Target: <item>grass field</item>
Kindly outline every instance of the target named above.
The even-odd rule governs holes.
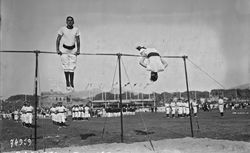
[[[55,147],[78,146],[103,143],[121,142],[121,126],[120,117],[114,118],[92,118],[88,121],[73,121],[69,117],[67,122],[68,126],[64,128],[58,128],[58,126],[52,124],[51,119],[40,119],[37,121],[38,125],[37,132],[38,136],[37,145],[37,149],[42,149]],[[124,132],[123,139],[125,143],[129,143],[142,141],[155,140],[178,138],[191,137],[190,121],[189,118],[166,118],[164,113],[138,113],[134,116],[124,116],[123,121],[123,128]],[[250,142],[250,108],[247,109],[234,111],[227,110],[224,117],[220,117],[218,110],[214,110],[210,112],[199,111],[198,118],[193,118],[193,133],[195,138],[205,138],[220,139]],[[0,139],[1,145],[1,151],[34,150],[33,141],[30,146],[24,145],[18,145],[11,148],[10,140],[23,139],[31,137],[34,137],[34,129],[25,128],[19,123],[9,120],[0,120],[1,135]],[[147,126],[148,134],[146,136],[145,128]]]

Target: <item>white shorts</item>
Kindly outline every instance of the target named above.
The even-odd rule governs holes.
[[[166,114],[170,114],[170,107],[166,107],[166,108],[165,111],[166,109]]]
[[[74,72],[74,71],[76,67],[77,58],[76,55],[72,54],[62,54],[61,57],[62,66],[65,72]]]
[[[66,117],[64,113],[60,113],[56,114],[58,115],[58,122],[60,123],[62,123],[60,122],[65,123],[65,121]]]
[[[147,69],[148,71],[159,72],[164,71],[164,65],[162,64],[160,56],[151,56],[149,59],[149,64],[148,62]]]
[[[220,113],[223,113],[224,111],[224,106],[223,105],[219,105],[219,109]]]
[[[74,71],[76,67],[77,58],[76,55],[74,55],[76,52],[76,48],[75,48],[71,50],[67,49],[63,47],[60,47],[61,50],[63,54],[62,53],[61,58],[62,68],[63,68],[65,72],[74,72]]]
[[[194,113],[197,113],[197,107],[196,106],[194,107],[193,108]]]
[[[32,113],[27,113],[26,116],[25,123],[32,124],[32,120],[33,116]]]
[[[175,114],[176,109],[173,107],[172,108],[172,114]]]

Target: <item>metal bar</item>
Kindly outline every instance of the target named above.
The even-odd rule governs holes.
[[[136,57],[140,57],[140,55],[133,54],[129,54],[117,53],[80,53],[80,55],[93,55],[108,56],[118,56],[118,55],[119,54],[119,56],[124,56]],[[4,50],[0,51],[0,52],[7,53],[35,53],[35,51],[25,51],[9,50]],[[182,58],[185,56],[160,56],[163,58]],[[43,51],[39,51],[39,53],[48,54],[58,54],[55,52]]]
[[[3,50],[1,51],[0,52],[1,53],[34,53],[34,51],[23,51],[9,50]]]
[[[125,56],[138,57],[142,57],[140,55],[132,54],[125,54],[121,53],[121,56]]]
[[[36,58],[35,73],[35,115],[34,120],[35,118],[35,123],[34,138],[34,149],[36,152],[37,148],[37,111],[38,97],[37,93],[38,89],[38,57],[39,51],[37,51],[35,52]]]
[[[40,51],[40,53],[47,54],[57,54],[57,52],[53,52],[45,51]]]
[[[194,137],[193,132],[192,117],[191,109],[190,98],[189,91],[188,80],[187,73],[186,62],[186,58],[189,58],[187,56],[183,56],[184,63],[185,73],[186,82],[187,94],[189,106],[190,118],[191,133],[191,136]]]
[[[119,92],[120,104],[120,112],[121,126],[121,141],[123,144],[123,114],[122,99],[122,92],[121,77],[121,54],[117,54],[118,58],[119,68],[119,88],[120,94]]]
[[[163,58],[183,58],[187,56],[185,56],[160,56]]]
[[[101,55],[108,56],[117,56],[118,53],[97,53],[93,54],[89,53],[81,53],[81,55],[99,55],[103,56]],[[119,52],[119,54],[120,54],[120,53]]]

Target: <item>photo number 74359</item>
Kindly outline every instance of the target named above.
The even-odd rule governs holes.
[[[15,147],[30,146],[31,146],[32,142],[33,141],[29,138],[27,138],[21,139],[23,138],[17,139],[19,138],[14,138],[10,140],[10,146],[11,148]]]

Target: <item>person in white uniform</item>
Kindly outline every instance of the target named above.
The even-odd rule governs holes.
[[[185,100],[184,104],[185,106],[185,113],[187,117],[190,115],[189,104],[188,100]]]
[[[32,106],[28,103],[27,102],[26,113],[26,123],[28,127],[31,127],[32,126],[33,112],[34,109],[33,106]]]
[[[57,112],[58,122],[60,123],[57,123],[61,126],[65,126],[66,124],[65,125],[66,120],[66,116],[65,115],[66,109],[62,104],[62,102],[59,102],[59,105],[56,110]]]
[[[62,27],[58,30],[58,34],[56,42],[56,49],[58,54],[61,55],[61,60],[64,71],[66,82],[66,90],[69,91],[73,91],[74,89],[74,71],[76,67],[77,57],[80,53],[80,32],[78,28],[76,27],[74,27],[74,21],[73,17],[69,16],[68,16],[66,20],[66,24],[68,25]]]
[[[170,116],[169,117],[170,113],[170,109],[171,110],[170,106],[170,102],[166,101],[165,104],[166,117],[169,118]]]
[[[171,112],[172,118],[175,118],[176,108],[176,101],[178,101],[174,98],[171,102],[170,104],[171,108]]]
[[[153,82],[157,81],[158,77],[158,72],[162,72],[168,65],[166,61],[161,58],[159,53],[156,49],[152,48],[147,48],[143,46],[139,46],[135,48],[139,51],[142,58],[141,58],[140,62],[139,62],[141,66],[145,68],[152,73],[150,75],[150,80]]]
[[[192,102],[192,106],[194,115],[194,117],[197,117],[197,111],[198,107],[197,100],[195,98]]]
[[[181,116],[186,117],[186,112],[184,100],[182,98],[181,103],[182,108],[181,106],[182,109],[182,113],[183,115]]]
[[[219,107],[219,111],[221,116],[223,117],[224,115],[224,101],[222,97],[220,96],[218,101]]]
[[[51,117],[53,124],[56,124],[56,120],[57,122],[56,117],[56,109],[55,104],[52,104],[52,108],[51,106],[50,111]]]
[[[72,112],[72,120],[76,120],[76,111],[75,110],[76,106],[74,105],[73,105],[71,110]]]
[[[14,120],[17,121],[18,121],[19,117],[19,112],[20,111],[16,110],[12,113],[14,113]]]
[[[178,99],[177,103],[176,101],[176,105],[178,112],[177,110],[178,113],[178,117],[182,117],[183,111],[182,107],[182,103],[181,99]]]
[[[80,112],[79,105],[76,105],[75,110],[75,112],[76,120],[80,120]]]
[[[85,117],[84,108],[82,103],[80,106],[79,104],[79,120],[83,120]]]
[[[20,118],[23,126],[26,126],[26,111],[27,103],[25,102],[20,111],[21,113],[21,117]]]
[[[85,112],[84,114],[86,114],[84,116],[86,120],[87,118],[87,121],[90,117],[90,112],[89,114],[90,108],[87,104],[84,108]]]

